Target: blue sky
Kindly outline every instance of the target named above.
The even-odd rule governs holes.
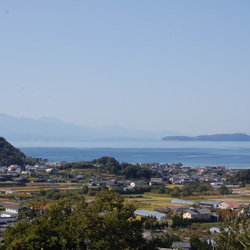
[[[146,0],[136,1],[93,1],[45,0],[41,1],[25,0],[1,0],[0,5],[0,65],[0,94],[0,112],[17,117],[28,117],[37,119],[41,117],[54,117],[74,124],[93,127],[117,125],[127,128],[150,130],[169,130],[190,135],[237,132],[250,132],[250,118],[248,110],[250,106],[250,45],[250,14],[250,4],[249,0],[235,1],[226,0],[196,1],[170,1],[166,0],[150,1]]]

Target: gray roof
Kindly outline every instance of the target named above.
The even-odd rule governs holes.
[[[208,209],[189,209],[185,212],[187,212],[193,215],[199,214],[203,215],[202,214],[204,215],[209,214],[211,214],[211,211]]]
[[[180,204],[194,205],[194,204],[198,205],[198,203],[196,202],[187,200],[173,199],[171,202],[171,203]]]
[[[214,206],[219,204],[221,202],[219,201],[202,201],[204,202],[199,202],[199,205],[204,206]]]
[[[211,214],[211,211],[208,209],[197,209],[200,214]]]
[[[134,213],[137,215],[145,216],[149,217],[147,216],[151,216],[155,217],[159,220],[163,219],[166,215],[163,213],[157,212],[157,211],[141,210],[136,210]]]
[[[181,213],[186,211],[190,208],[186,207],[178,207],[180,208],[176,208],[175,210],[177,213]]]
[[[153,182],[162,182],[163,180],[163,178],[150,178],[150,181]]]
[[[192,214],[190,215],[194,215],[199,214],[199,213],[193,210],[188,209],[186,212]]]
[[[172,245],[173,249],[175,247],[186,248],[190,248],[191,246],[192,245],[188,242],[173,242]]]

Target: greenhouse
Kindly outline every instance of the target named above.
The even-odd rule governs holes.
[[[136,216],[137,215],[148,217],[156,217],[158,221],[159,220],[164,220],[166,216],[164,213],[157,212],[157,211],[141,210],[137,210],[134,212]]]

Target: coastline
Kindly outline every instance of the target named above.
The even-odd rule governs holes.
[[[89,161],[105,156],[113,157],[120,162],[135,163],[146,162],[169,163],[167,164],[177,163],[181,163],[185,166],[195,167],[212,166],[223,166],[227,168],[246,169],[250,167],[250,146],[245,147],[211,148],[202,147],[204,148],[190,147],[168,148],[164,147],[158,148],[151,148],[147,147],[141,148],[123,148],[101,147],[24,147],[20,148],[25,154],[27,156],[38,158],[47,159],[52,162],[59,162],[64,161],[68,162]]]

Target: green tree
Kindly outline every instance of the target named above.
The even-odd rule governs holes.
[[[230,179],[230,183],[237,184],[241,183],[245,184],[249,184],[250,182],[250,170],[248,169],[246,170],[241,170],[234,174]]]
[[[223,195],[231,194],[232,193],[226,186],[222,185],[218,190],[219,193]]]
[[[167,234],[162,235],[159,237],[158,238],[158,247],[169,248],[173,247],[172,246],[172,243],[175,241],[179,241],[181,240],[180,237],[174,234],[170,234],[166,233]]]
[[[181,189],[178,187],[174,187],[170,193],[171,196],[174,197],[180,197],[182,192],[181,193]]]
[[[200,240],[197,236],[191,236],[189,241],[190,241],[191,246],[191,250],[212,250],[212,248],[213,248],[211,244],[208,244],[208,242],[204,240]]]
[[[228,216],[224,218],[224,220],[220,228],[220,233],[216,235],[216,249],[227,250],[233,250],[250,249],[250,239],[249,235],[250,231],[250,220],[249,216],[246,211],[242,213],[228,214]]]
[[[180,227],[186,227],[191,225],[193,221],[190,219],[185,219],[177,214],[174,214],[172,217],[172,223],[171,227],[173,228]]]
[[[110,249],[146,249],[156,249],[154,241],[146,241],[142,235],[142,222],[135,219],[134,212],[135,208],[132,205],[124,203],[124,199],[116,193],[106,192],[101,192],[96,198],[96,203],[88,205],[82,202],[78,202],[73,205],[65,199],[55,203],[51,204],[44,214],[36,217],[32,220],[24,220],[18,221],[14,227],[8,227],[4,236],[4,245],[1,249],[63,249],[85,249],[89,250],[100,249],[106,250]]]

